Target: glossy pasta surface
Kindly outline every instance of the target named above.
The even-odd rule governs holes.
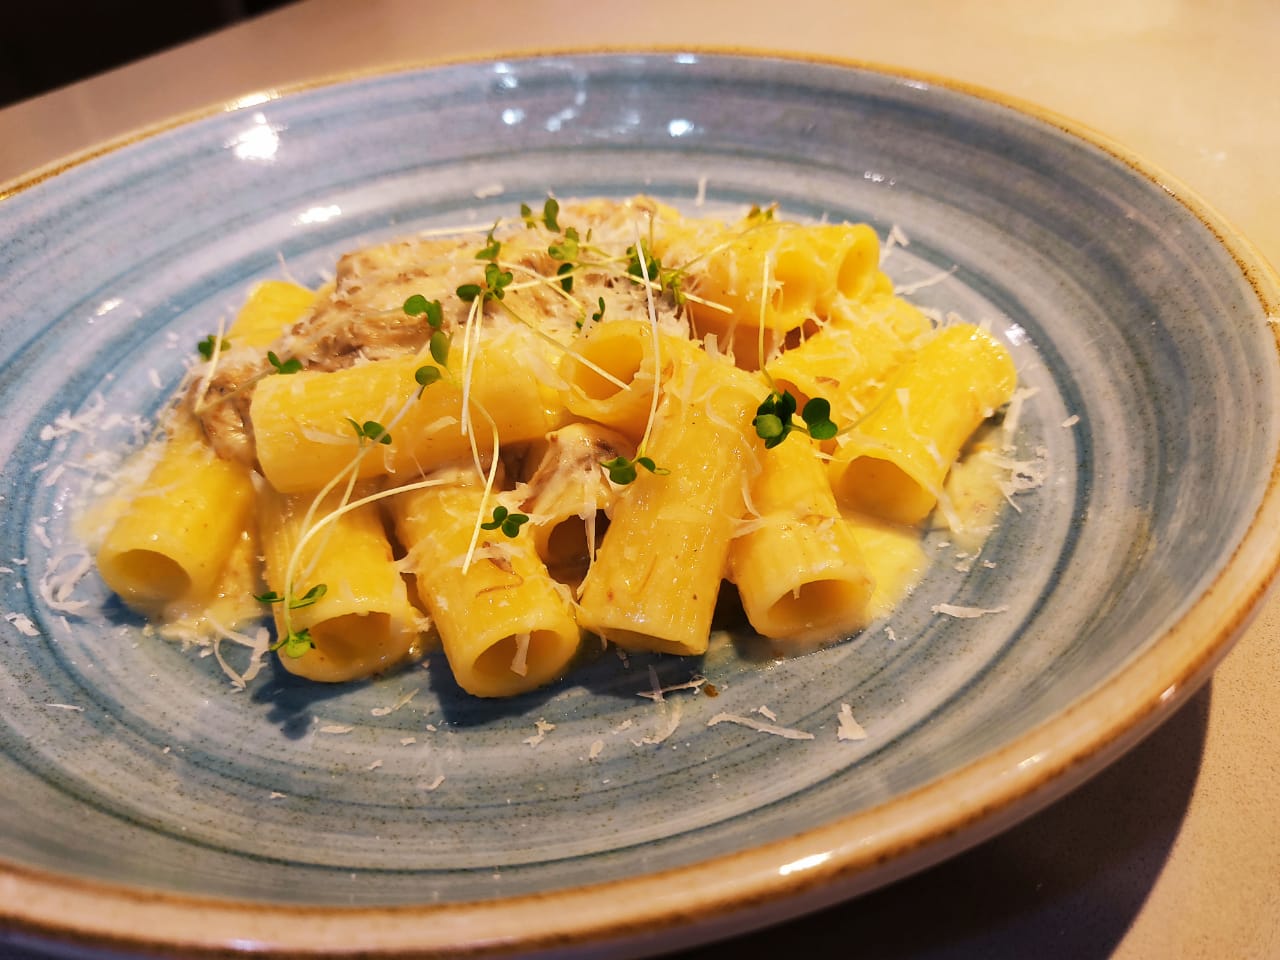
[[[1018,380],[1006,347],[978,326],[932,319],[900,297],[880,267],[879,239],[868,225],[802,225],[757,207],[735,222],[689,217],[644,196],[627,201],[546,202],[482,232],[411,237],[344,255],[332,283],[317,291],[278,281],[255,287],[233,325],[209,337],[172,408],[145,479],[112,501],[97,549],[98,570],[123,600],[171,629],[233,631],[264,615],[274,620],[274,649],[285,669],[311,680],[338,683],[392,670],[440,646],[458,686],[479,697],[512,696],[562,678],[590,644],[691,656],[706,653],[717,619],[730,607],[781,654],[844,640],[884,613],[924,570],[916,542],[928,523],[964,528],[964,509],[947,491],[948,474],[1014,394]]]

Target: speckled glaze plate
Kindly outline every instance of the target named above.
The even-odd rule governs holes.
[[[196,955],[256,951],[488,956],[575,948],[627,956],[743,930],[867,890],[972,844],[1056,797],[1158,723],[1201,682],[1244,625],[1280,558],[1277,278],[1213,214],[1123,151],[1045,115],[931,79],[779,58],[666,53],[574,55],[440,66],[253,98],[146,134],[10,186],[0,205],[0,608],[0,925],[74,944]],[[159,641],[77,566],[75,518],[80,492],[103,454],[130,442],[179,378],[194,345],[263,277],[319,282],[345,249],[440,224],[488,224],[551,191],[562,197],[649,192],[692,211],[775,201],[791,217],[863,220],[900,237],[884,267],[922,305],[986,324],[1011,347],[1031,398],[1017,432],[1019,455],[1040,464],[1044,486],[1020,496],[979,559],[959,557],[938,533],[926,542],[936,561],[923,585],[888,618],[839,646],[783,663],[758,660],[747,643],[721,643],[703,660],[603,656],[551,689],[500,704],[464,698],[436,660],[371,682],[322,688],[268,670],[241,693],[231,689],[215,659]],[[764,719],[813,737],[797,741],[710,719],[721,712]],[[671,691],[661,703],[640,694],[705,675],[721,692]],[[862,741],[837,737],[844,703],[869,734]],[[963,620],[934,612],[939,603],[999,611]]]

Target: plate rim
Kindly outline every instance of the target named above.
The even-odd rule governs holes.
[[[264,904],[156,890],[64,874],[0,860],[0,929],[93,947],[181,951],[206,956],[263,951],[275,956],[337,954],[355,942],[366,956],[488,957],[594,946],[636,954],[679,948],[775,923],[869,891],[941,861],[1006,829],[1073,789],[1151,732],[1199,689],[1252,620],[1280,578],[1280,452],[1277,448],[1260,503],[1231,555],[1181,618],[1103,684],[1013,741],[896,799],[798,834],[670,870],[546,892],[463,903],[352,907]],[[557,58],[698,55],[850,69],[958,93],[1055,127],[1072,139],[1100,150],[1159,188],[1205,227],[1240,270],[1272,327],[1280,366],[1280,274],[1229,221],[1177,178],[1093,127],[1019,97],[939,74],[864,60],[773,49],[707,45],[609,46],[536,49],[393,62],[272,86],[168,117],[56,159],[0,185],[0,212],[6,200],[98,158],[221,114],[359,81],[448,67]],[[574,916],[571,930],[557,920]],[[1083,715],[1103,718],[1085,725]]]

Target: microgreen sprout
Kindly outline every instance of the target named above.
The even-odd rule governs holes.
[[[500,529],[503,534],[509,538],[514,538],[518,536],[521,526],[530,519],[527,515],[520,513],[511,513],[504,505],[496,505],[493,510],[491,520],[480,525],[481,530],[493,530]]]
[[[796,428],[793,418],[797,410],[797,399],[788,391],[778,392],[775,388],[759,406],[752,423],[767,450],[777,446]],[[823,440],[834,438],[839,430],[830,418],[830,403],[825,398],[817,397],[807,401],[800,415],[805,425],[800,429],[815,439]]]
[[[474,255],[476,260],[486,260],[492,263],[496,263],[501,249],[501,243],[495,238],[494,233],[497,227],[497,223],[493,228],[491,228],[486,236],[486,245]]]
[[[392,442],[391,435],[382,424],[372,420],[366,421],[362,424],[353,419],[348,417],[347,422],[351,425],[357,436],[359,443],[363,446],[366,441],[374,443],[388,444]]]
[[[415,370],[415,380],[419,385],[418,397],[421,397],[422,393],[427,387],[441,379],[441,373],[438,367],[431,365],[423,365]]]
[[[405,300],[402,311],[409,316],[424,316],[431,327],[437,330],[441,329],[443,322],[443,309],[439,300],[428,301],[422,294],[414,294]]]
[[[801,412],[801,416],[811,437],[818,440],[825,440],[834,438],[838,432],[837,426],[830,418],[831,407],[829,401],[821,397],[815,397],[807,401]]]
[[[520,211],[521,217],[526,227],[531,228],[536,227],[540,221],[549,230],[556,232],[561,231],[558,223],[559,203],[552,197],[548,197],[543,206],[542,218],[537,217],[530,206],[524,203],[520,204]]]
[[[211,360],[215,352],[225,351],[231,347],[229,341],[214,334],[209,334],[202,340],[197,343],[197,349],[201,356],[206,360]]]
[[[292,374],[300,372],[303,368],[301,360],[295,357],[282,362],[274,351],[268,351],[267,358],[273,368],[276,374]]]
[[[304,608],[313,605],[327,593],[327,584],[320,583],[315,585],[300,597],[295,597],[288,600],[288,608],[292,610]],[[255,599],[262,603],[273,604],[285,602],[285,596],[275,591],[270,591],[255,595]]]
[[[764,440],[766,449],[770,449],[782,442],[792,430],[792,420],[797,408],[796,398],[788,390],[779,394],[775,389],[759,406],[752,422],[759,437]]]
[[[620,455],[614,459],[602,463],[612,482],[619,485],[627,485],[635,481],[637,477],[637,465],[656,475],[663,476],[669,475],[670,471],[665,468],[658,467],[652,458],[645,456],[639,456],[633,459],[629,459]]]
[[[591,319],[598,322],[602,320],[605,314],[605,302],[602,296],[598,298],[598,309],[591,314]]]
[[[561,261],[576,261],[580,255],[580,237],[577,230],[572,226],[565,229],[563,237],[560,241],[550,244],[547,249],[548,254],[555,259]]]
[[[664,268],[660,260],[641,242],[627,248],[625,253],[628,258],[626,271],[628,275],[643,283],[655,283],[658,289],[669,293],[677,306],[683,306],[687,299],[683,287],[684,273],[682,269]],[[644,257],[643,265],[641,259],[642,253]]]
[[[503,270],[492,262],[485,265],[483,284],[464,284],[457,287],[456,292],[460,299],[468,303],[478,300],[502,300],[505,295],[505,289],[514,279],[513,273],[508,270]]]
[[[292,659],[299,659],[310,650],[314,649],[315,645],[310,636],[309,629],[305,628],[297,631],[290,630],[286,635],[269,648],[273,651],[282,649],[285,655]]]
[[[765,222],[774,220],[777,204],[775,203],[763,208],[757,205],[753,204],[746,217],[747,221],[761,221]]]
[[[441,330],[437,330],[431,336],[428,343],[429,352],[433,359],[442,367],[447,365],[451,341],[450,337]]]

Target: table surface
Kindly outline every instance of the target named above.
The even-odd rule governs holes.
[[[1238,228],[1272,264],[1280,264],[1280,75],[1275,71],[1280,8],[1273,0],[983,0],[906,0],[902,2],[651,0],[640,6],[543,0],[534,6],[499,0],[480,8],[463,0],[307,0],[182,47],[0,111],[0,183],[160,120],[266,89],[337,74],[433,58],[603,46],[690,45],[802,52],[920,70],[957,79],[1048,107],[1121,142],[1190,187]],[[958,958],[1280,958],[1280,684],[1275,667],[1280,640],[1280,596],[1274,595],[1210,681],[1162,728],[1091,782],[1016,828],[942,865],[868,896],[745,938],[688,951],[686,960],[711,960],[797,953],[813,957]],[[33,947],[0,944],[0,957],[42,957]]]

